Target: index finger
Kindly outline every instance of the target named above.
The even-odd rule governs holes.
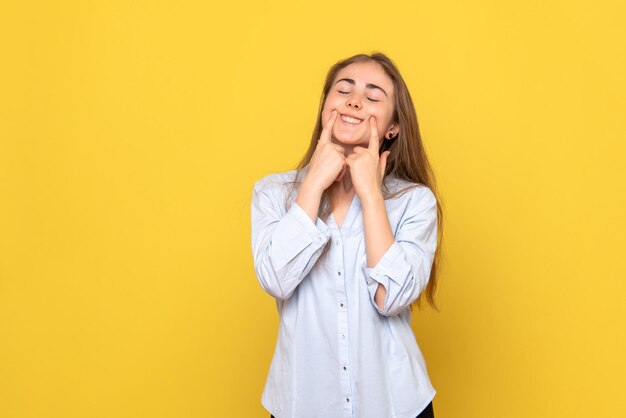
[[[331,142],[330,140],[332,129],[333,126],[337,116],[337,110],[332,110],[331,115],[324,125],[320,138],[318,142]]]
[[[374,116],[370,116],[370,121],[369,119],[371,131],[370,139],[368,147],[368,150],[373,153],[377,156],[379,155],[379,145],[380,147],[378,132],[377,123]]]

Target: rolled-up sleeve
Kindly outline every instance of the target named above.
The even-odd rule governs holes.
[[[417,299],[428,283],[437,244],[437,201],[431,190],[426,187],[421,187],[414,193],[402,218],[399,222],[394,242],[383,255],[374,267],[367,267],[367,262],[363,260],[362,269],[366,280],[371,302],[381,315],[390,316],[395,315],[407,308]],[[386,293],[383,309],[379,307],[374,298],[379,283],[385,287]]]
[[[251,232],[254,267],[260,285],[266,292],[279,299],[288,299],[313,267],[331,236],[328,226],[318,217],[315,224],[301,206],[294,201],[288,211],[281,210],[285,202],[279,202],[270,189],[263,186],[263,182],[259,181],[254,185],[251,210]],[[278,197],[283,195],[277,192]]]

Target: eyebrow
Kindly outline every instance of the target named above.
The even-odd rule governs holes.
[[[374,84],[370,83],[368,83],[367,85],[366,83],[366,88],[374,89],[378,89],[381,90],[387,97],[387,94],[384,89]],[[345,81],[353,85],[355,85],[356,84],[354,80],[352,79],[347,78],[343,78],[339,80],[337,80],[337,82],[335,84],[339,83],[341,81]]]

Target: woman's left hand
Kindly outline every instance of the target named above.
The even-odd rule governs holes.
[[[374,117],[370,116],[369,121],[371,132],[369,144],[367,148],[359,146],[355,146],[352,153],[346,157],[346,163],[349,168],[351,180],[357,194],[361,200],[375,196],[382,195],[382,180],[384,176],[387,158],[390,153],[390,150],[383,152],[379,157],[379,151],[380,141],[377,127],[377,123]]]

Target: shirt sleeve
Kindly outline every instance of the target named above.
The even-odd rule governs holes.
[[[420,192],[413,194],[406,211],[401,220],[393,243],[379,260],[374,267],[368,268],[366,258],[363,262],[362,269],[365,276],[371,301],[378,312],[382,315],[389,316],[396,315],[411,305],[419,296],[428,283],[437,243],[437,202],[435,196],[429,188],[423,187]],[[379,283],[385,287],[386,293],[383,310],[379,307],[374,298]]]
[[[254,267],[260,285],[269,294],[280,299],[288,299],[293,293],[298,285],[310,271],[321,254],[324,247],[331,237],[330,231],[326,224],[318,217],[315,224],[301,206],[294,201],[288,211],[280,210],[281,206],[269,189],[257,182],[254,186],[251,209],[251,232]]]

